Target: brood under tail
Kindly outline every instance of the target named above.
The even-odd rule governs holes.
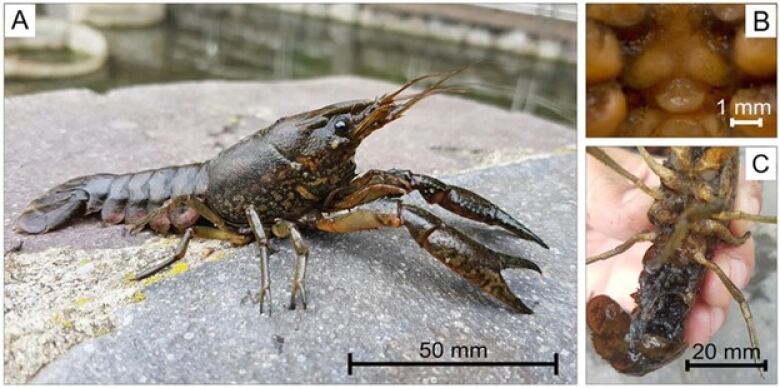
[[[103,221],[110,224],[133,223],[141,219],[150,211],[162,205],[167,199],[182,195],[198,195],[205,192],[207,185],[206,163],[199,163],[124,174],[98,174],[75,178],[51,189],[30,203],[23,211],[17,220],[17,230],[32,234],[44,233],[62,227],[71,218],[100,212]],[[170,224],[177,226],[177,217],[172,216],[157,224],[158,230],[166,233]]]

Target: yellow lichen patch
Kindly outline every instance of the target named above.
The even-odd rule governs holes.
[[[75,304],[80,307],[85,305],[93,301],[95,299],[88,297],[80,297],[75,300]]]
[[[131,272],[127,272],[122,278],[122,280],[123,282],[128,284],[136,282],[135,281],[135,273]]]
[[[175,276],[188,271],[189,269],[189,264],[183,262],[179,262],[172,265],[168,271],[162,273],[158,273],[148,278],[142,280],[141,283],[143,287],[147,287],[159,282],[165,279]]]
[[[187,263],[183,262],[179,262],[172,265],[171,268],[168,273],[170,276],[174,276],[185,272],[189,270],[189,266]]]
[[[75,326],[75,324],[73,320],[65,318],[65,316],[60,313],[55,313],[52,319],[54,323],[58,325],[67,330],[73,330]]]
[[[144,293],[141,291],[136,291],[131,297],[131,298],[134,303],[138,303],[144,301],[146,297]]]
[[[97,328],[96,329],[93,334],[94,334],[95,337],[98,337],[106,335],[110,333],[111,329],[109,327],[103,326],[101,326]]]
[[[162,274],[158,273],[154,275],[142,280],[141,282],[144,287],[147,287],[152,285],[164,279],[165,278]]]
[[[91,263],[91,260],[88,258],[84,258],[80,260],[79,259],[78,265],[81,266]]]

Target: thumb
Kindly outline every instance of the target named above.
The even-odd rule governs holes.
[[[736,192],[734,209],[749,214],[759,214],[761,210],[762,200],[762,186],[759,181],[747,181],[745,178],[744,170],[740,169],[738,182]],[[730,223],[730,229],[735,235],[740,236],[747,232],[750,227],[750,221],[736,220]]]

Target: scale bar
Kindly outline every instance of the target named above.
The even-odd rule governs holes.
[[[764,372],[768,372],[768,360],[764,360],[760,363],[693,363],[686,359],[685,362],[685,371],[687,372],[694,368],[761,368]]]
[[[759,118],[752,120],[747,119],[745,120],[741,120],[733,118],[729,118],[730,123],[730,127],[733,128],[738,125],[750,125],[757,126],[760,128],[764,127],[763,126],[763,118]]]
[[[554,360],[550,362],[530,361],[526,362],[512,361],[421,361],[389,361],[385,362],[373,361],[353,361],[353,357],[352,353],[348,353],[348,375],[353,375],[353,367],[436,367],[440,366],[459,367],[553,367],[556,377],[559,373],[559,357],[558,353],[554,353]]]

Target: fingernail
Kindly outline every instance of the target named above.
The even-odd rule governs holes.
[[[746,212],[747,212],[751,214],[759,214],[761,209],[761,204],[759,198],[756,196],[751,195],[748,200],[747,208]]]
[[[761,204],[760,197],[762,193],[760,185],[756,182],[750,182],[744,191],[744,195],[738,197],[741,197],[737,207],[736,208],[746,213],[754,214],[758,214],[760,212]]]

